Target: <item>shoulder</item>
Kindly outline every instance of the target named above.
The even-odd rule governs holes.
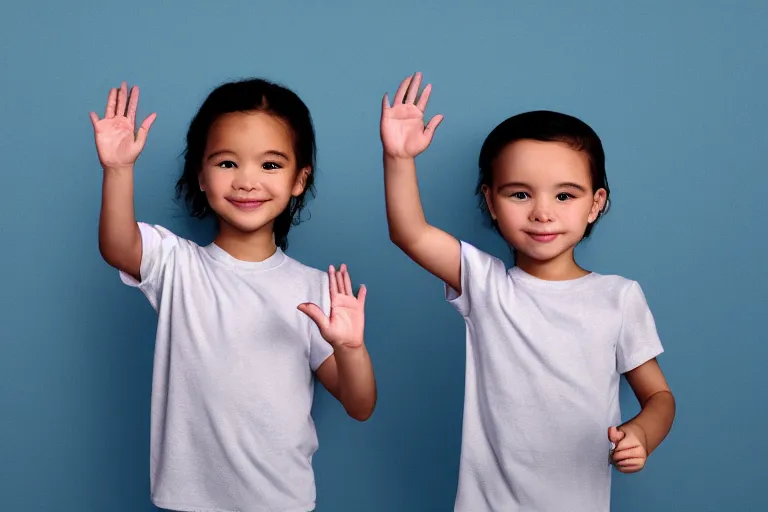
[[[163,246],[164,248],[179,247],[191,249],[195,249],[199,248],[198,244],[182,237],[170,229],[161,225],[138,222],[140,233],[143,241]]]
[[[491,277],[501,277],[506,276],[507,271],[507,267],[503,260],[478,248],[474,245],[468,242],[461,240],[461,258],[462,276],[472,279],[484,281]]]
[[[640,284],[635,280],[618,275],[609,274],[605,275],[595,273],[593,281],[594,286],[599,292],[620,305],[622,309],[637,304],[644,305],[646,301],[644,293]]]
[[[282,269],[286,274],[288,279],[296,285],[302,285],[312,290],[316,290],[320,292],[328,289],[328,273],[313,267],[304,264],[286,254],[285,259],[281,265]]]

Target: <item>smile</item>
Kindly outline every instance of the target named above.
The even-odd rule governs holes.
[[[544,243],[550,242],[556,239],[559,234],[555,233],[547,234],[527,233],[530,238],[537,242]]]
[[[239,209],[246,211],[252,211],[258,209],[266,201],[251,199],[247,200],[227,199],[229,202]]]

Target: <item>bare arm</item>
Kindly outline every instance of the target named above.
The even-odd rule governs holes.
[[[373,368],[370,357],[364,343],[364,305],[367,292],[365,286],[361,286],[358,297],[354,296],[350,278],[346,265],[342,265],[338,273],[333,267],[329,267],[329,279],[331,303],[331,314],[328,318],[317,305],[307,303],[299,305],[298,309],[311,318],[317,325],[323,338],[333,347],[334,353],[316,370],[315,375],[328,391],[340,401],[349,415],[360,421],[368,419],[373,413],[377,399],[377,392]]]
[[[395,96],[393,106],[389,105],[388,96],[384,97],[382,108],[381,133],[384,154],[383,158],[386,206],[390,239],[414,261],[457,291],[461,294],[460,269],[461,250],[459,240],[426,222],[420,198],[416,172],[415,157],[427,148],[443,116],[435,116],[425,127],[423,116],[431,90],[431,85],[427,85],[417,102],[416,99],[422,76],[418,73],[402,82]]]
[[[365,421],[373,414],[377,399],[377,392],[372,363],[366,348],[363,344],[360,348],[338,349],[316,370],[316,377],[324,386],[343,406],[349,416],[360,421]]]
[[[140,232],[134,216],[133,177],[133,167],[124,169],[104,169],[104,175],[102,191],[102,202],[99,225],[99,248],[102,256],[108,264],[130,275],[140,282],[140,268],[142,252]]]
[[[618,427],[609,427],[608,438],[616,446],[611,455],[611,461],[618,470],[624,473],[634,473],[643,469],[648,456],[658,447],[670,431],[675,415],[675,401],[656,359],[653,359],[625,374],[628,381],[641,405],[641,412],[633,418]]]
[[[136,113],[139,93],[138,87],[133,88],[129,97],[126,83],[122,83],[120,88],[110,90],[104,118],[100,120],[93,111],[90,115],[93,124],[98,156],[104,171],[102,193],[102,203],[99,226],[99,249],[105,261],[112,266],[140,280],[141,250],[141,237],[134,213],[133,174],[134,164],[145,144],[148,131],[155,118],[155,113],[148,116],[139,128],[138,133],[134,134]]]
[[[646,438],[646,447],[648,456],[657,448],[666,437],[671,429],[674,420],[676,408],[675,400],[670,390],[656,359],[654,359],[624,374],[641,406],[641,412],[623,425],[640,427]]]

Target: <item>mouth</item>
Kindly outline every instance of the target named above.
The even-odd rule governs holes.
[[[559,235],[558,233],[537,233],[527,232],[528,236],[537,242],[543,243],[547,243],[552,241],[556,239]]]
[[[267,201],[262,200],[250,199],[228,199],[227,200],[236,207],[241,210],[246,211],[252,211],[257,209]]]

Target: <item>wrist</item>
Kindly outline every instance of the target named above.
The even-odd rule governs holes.
[[[131,165],[121,166],[103,166],[105,176],[111,175],[112,176],[118,176],[128,174],[132,174],[134,167],[131,163]]]
[[[362,353],[365,347],[363,338],[355,341],[332,344],[335,355],[340,356],[353,356]]]
[[[404,164],[412,164],[415,160],[415,156],[407,156],[389,153],[390,152],[385,151],[383,155],[385,166],[396,166]]]

